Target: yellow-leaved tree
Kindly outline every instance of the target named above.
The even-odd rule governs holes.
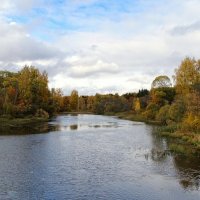
[[[176,68],[176,73],[174,77],[176,85],[176,90],[179,96],[179,98],[182,98],[185,104],[186,108],[186,112],[184,122],[183,124],[185,129],[189,128],[191,131],[191,129],[196,130],[200,130],[200,60],[190,59],[192,58],[185,58],[181,64],[177,70]]]

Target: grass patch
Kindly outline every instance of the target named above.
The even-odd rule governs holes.
[[[106,113],[106,115],[108,115],[117,116],[118,118],[127,120],[140,122],[144,122],[148,124],[159,125],[161,125],[159,121],[153,120],[149,120],[145,119],[141,114],[139,114],[131,112],[120,112],[118,113]]]
[[[35,123],[48,121],[49,120],[45,118],[33,117],[27,117],[25,118],[0,118],[0,127],[19,127],[29,124],[33,124]]]
[[[169,134],[167,133],[173,133],[179,129],[179,125],[172,125],[168,126],[162,126],[158,127],[158,132],[159,132],[164,134],[165,133]]]
[[[145,122],[145,120],[141,115],[133,113],[134,112],[121,112],[117,113],[109,113],[109,116],[111,114],[118,117],[118,118],[123,119],[134,121],[138,121]],[[106,114],[107,116],[107,113]]]
[[[195,155],[199,157],[200,155],[200,149],[196,148],[195,147],[190,145],[189,147],[188,143],[181,144],[175,143],[170,143],[169,145],[169,149],[170,151],[186,155]]]
[[[167,127],[158,128],[158,133],[162,136],[178,139],[185,143],[192,145],[196,148],[200,150],[200,133],[188,132],[181,131],[176,128],[169,127],[165,126]]]

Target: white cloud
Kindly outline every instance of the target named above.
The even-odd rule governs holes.
[[[129,1],[130,5],[120,7],[122,2],[110,1],[110,5],[106,0],[108,10],[98,7],[89,7],[100,0],[85,0],[65,1],[62,5],[48,3],[44,7],[44,2],[40,0],[35,1],[29,0],[25,2],[21,0],[12,1],[10,0],[2,0],[0,7],[0,69],[17,70],[25,64],[34,65],[49,73],[50,87],[62,87],[64,92],[69,94],[71,89],[79,89],[82,94],[93,94],[97,92],[126,92],[135,91],[141,88],[150,88],[151,82],[155,77],[161,74],[172,75],[175,69],[184,57],[189,56],[199,58],[200,29],[199,23],[200,19],[199,14],[200,7],[199,0],[180,0],[170,1],[166,0],[158,1],[146,1],[144,0],[138,1],[134,4]],[[39,8],[39,12],[33,15],[38,19],[31,19],[31,17],[25,22],[15,21],[15,13],[17,13],[17,17],[27,18],[27,14],[26,9],[32,12],[32,8]],[[41,11],[41,7],[45,13],[40,20]],[[127,11],[119,11],[125,7]],[[33,24],[38,20],[43,22]],[[50,40],[45,38],[53,36]]]
[[[2,12],[4,14],[8,14],[13,13],[11,14],[18,12],[23,12],[27,11],[26,12],[33,8],[35,6],[41,5],[43,1],[43,0],[14,0],[15,1],[11,0],[1,0],[0,9],[0,13]]]
[[[14,64],[15,63],[24,63],[29,64],[35,61],[40,60],[48,60],[61,55],[58,49],[51,45],[41,41],[39,41],[31,37],[29,33],[27,33],[23,27],[15,22],[8,22],[0,20],[0,32],[1,36],[0,41],[1,48],[0,49],[0,61],[1,59],[2,63],[0,66],[0,68],[5,68],[6,65],[11,62]]]
[[[82,65],[77,65],[73,66],[70,70],[70,75],[73,77],[87,77],[92,75],[92,76],[100,74],[112,73],[116,73],[119,72],[119,67],[114,63],[106,63],[100,60],[98,60],[94,65],[90,65],[86,66]]]
[[[174,27],[170,32],[172,33],[170,34],[177,36],[175,35],[179,36],[189,33],[194,32],[198,32],[196,31],[200,32],[200,21],[196,21],[195,23],[184,25]]]

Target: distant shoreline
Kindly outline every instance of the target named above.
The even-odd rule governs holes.
[[[196,149],[200,150],[200,141],[199,134],[191,132],[186,133],[182,132],[179,130],[177,130],[176,126],[163,125],[161,122],[153,120],[147,120],[139,114],[136,114],[130,111],[128,112],[122,112],[116,113],[112,112],[103,114],[103,116],[114,116],[120,119],[128,120],[130,121],[143,122],[146,124],[158,126],[158,134],[162,136],[163,137],[173,138],[181,141],[179,142],[194,146]],[[94,114],[95,116],[95,113],[87,112],[66,112],[61,114]]]
[[[42,122],[46,122],[50,120],[46,118],[31,117],[17,118],[6,118],[0,117],[0,127],[21,127],[28,124],[33,124]]]
[[[183,143],[191,145],[195,148],[199,150],[200,150],[200,141],[199,134],[190,132],[186,133],[177,130],[176,127],[164,125],[161,125],[161,123],[157,121],[153,121],[145,120],[141,115],[133,113],[134,112],[121,112],[117,113],[106,113],[102,115],[105,116],[109,116],[118,117],[116,118],[132,121],[143,122],[147,124],[154,125],[158,126],[158,134],[164,137],[167,137],[177,139],[181,141],[181,143]],[[0,130],[2,130],[5,128],[19,128],[28,125],[33,125],[38,123],[47,122],[51,119],[44,118],[40,118],[32,116],[27,116],[29,117],[19,118],[12,118],[0,117]],[[70,114],[69,115],[87,114],[96,115],[95,113],[89,112],[60,112],[54,116]]]

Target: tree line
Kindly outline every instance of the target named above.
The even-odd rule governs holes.
[[[150,90],[142,89],[137,92],[122,94],[124,95],[114,94],[97,94],[93,96],[79,96],[78,91],[74,90],[72,91],[70,96],[64,96],[61,89],[48,89],[48,77],[46,72],[41,72],[36,68],[32,66],[25,66],[23,69],[16,73],[5,71],[0,71],[0,115],[3,116],[22,117],[30,115],[41,117],[48,117],[58,112],[89,112],[97,114],[105,114],[123,112],[130,112],[134,115],[139,115],[145,120],[159,121],[162,124],[168,125],[171,124],[180,124],[185,130],[200,131],[200,60],[196,60],[193,58],[185,58],[177,69],[176,69],[173,77],[174,85],[172,85],[170,78],[164,75],[156,77],[152,82]]]
[[[46,72],[41,73],[38,69],[32,66],[25,66],[23,69],[16,73],[12,72],[4,71],[0,71],[0,115],[3,116],[22,117],[26,116],[33,115],[40,117],[45,117],[47,118],[54,113],[59,111],[62,97],[62,93],[60,89],[53,89],[49,90],[48,85],[48,77]]]

